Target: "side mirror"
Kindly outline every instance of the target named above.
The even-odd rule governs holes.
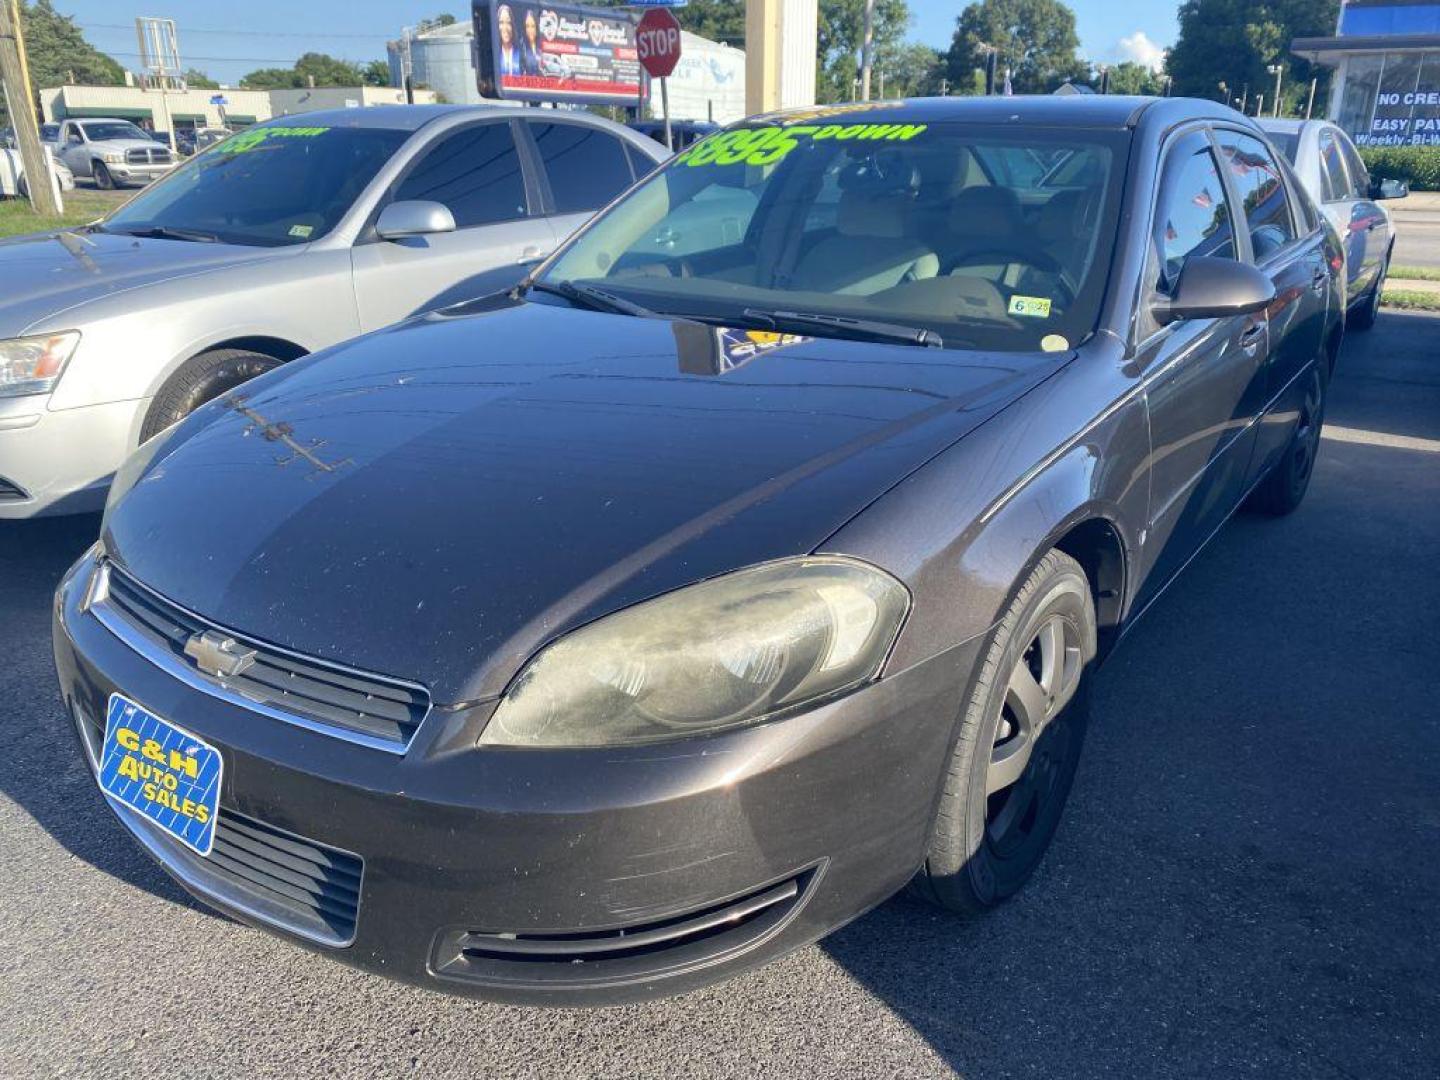
[[[1380,179],[1371,182],[1370,193],[1371,200],[1388,200],[1406,198],[1409,194],[1409,188],[1406,182],[1394,179]]]
[[[456,225],[451,211],[441,203],[428,200],[406,200],[392,203],[381,212],[375,227],[377,235],[386,240],[393,240],[455,231]]]
[[[1262,311],[1274,301],[1277,294],[1272,280],[1253,266],[1230,259],[1205,256],[1193,256],[1187,260],[1168,301],[1162,299],[1153,309],[1156,321],[1163,326],[1180,320],[1227,317]]]

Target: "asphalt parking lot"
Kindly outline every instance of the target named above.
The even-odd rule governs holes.
[[[205,912],[151,865],[113,820],[85,769],[56,697],[49,653],[49,596],[64,567],[93,539],[95,518],[0,525],[0,732],[0,927],[0,1077],[332,1076],[859,1077],[1415,1077],[1440,1075],[1440,724],[1435,668],[1440,656],[1440,394],[1439,319],[1385,312],[1374,332],[1347,341],[1335,383],[1319,470],[1305,506],[1288,520],[1237,517],[1100,672],[1094,727],[1065,822],[1036,880],[1010,907],[966,924],[897,898],[826,940],[755,974],[675,1000],[592,1012],[546,1012],[456,1000],[355,972]]]

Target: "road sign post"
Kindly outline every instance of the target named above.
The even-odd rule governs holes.
[[[681,30],[678,22],[667,8],[654,7],[646,11],[636,29],[637,54],[641,64],[649,75],[660,80],[665,146],[673,151],[667,81],[679,60],[681,49]]]

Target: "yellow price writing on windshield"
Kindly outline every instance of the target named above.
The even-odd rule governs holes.
[[[762,166],[777,162],[793,151],[805,138],[814,141],[910,141],[927,129],[925,124],[810,124],[787,127],[779,126],[736,129],[715,134],[696,144],[677,158],[677,163],[693,166],[708,165],[733,165]]]

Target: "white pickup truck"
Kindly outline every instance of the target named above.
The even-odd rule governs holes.
[[[127,120],[108,118],[64,119],[59,135],[59,157],[77,177],[91,177],[98,188],[107,189],[132,183],[147,183],[175,168],[175,156],[169,148],[154,141],[141,129]]]

